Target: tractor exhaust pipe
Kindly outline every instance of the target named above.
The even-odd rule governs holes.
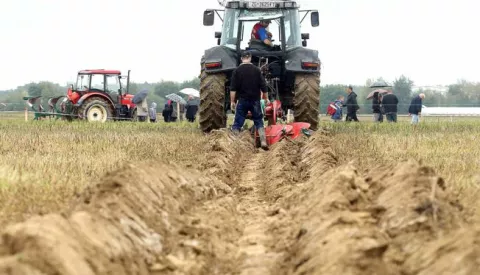
[[[127,89],[127,94],[129,94],[129,90],[130,78],[130,71],[132,70],[128,70],[127,79],[127,84],[126,91]]]

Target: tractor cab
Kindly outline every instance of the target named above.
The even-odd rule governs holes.
[[[204,17],[203,22],[205,26],[213,26],[216,12],[223,23],[221,32],[216,32],[215,37],[218,45],[227,47],[236,51],[251,50],[275,52],[278,56],[283,52],[300,47],[305,47],[309,37],[309,33],[301,33],[301,24],[309,12],[311,15],[311,25],[316,28],[319,24],[319,15],[317,10],[300,10],[295,1],[285,1],[272,0],[268,1],[228,1],[225,5],[225,10],[215,10],[209,9],[204,12]],[[268,46],[261,41],[252,37],[252,31],[255,25],[261,21],[268,21],[272,22],[265,28],[272,34],[271,39],[273,46]],[[219,11],[224,11],[224,17],[220,17]],[[306,12],[302,19],[301,12]]]
[[[122,76],[120,71],[116,70],[83,70],[78,72],[77,79],[75,85],[72,84],[67,94],[67,96],[75,105],[79,99],[86,94],[95,93],[99,93],[109,97],[114,104],[118,104],[126,99],[134,96],[129,94],[127,89],[129,76]],[[127,86],[121,81],[127,79]]]

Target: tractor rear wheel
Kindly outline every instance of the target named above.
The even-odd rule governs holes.
[[[207,132],[225,127],[226,127],[225,100],[225,91],[226,75],[222,73],[212,74],[207,74],[203,68],[201,75],[200,92],[199,121],[202,132]]]
[[[113,109],[111,105],[105,99],[98,97],[93,97],[86,99],[80,107],[78,111],[79,115],[80,115],[89,122],[100,122],[102,123],[112,119]]]
[[[306,122],[311,124],[311,130],[317,130],[318,128],[319,113],[320,93],[320,78],[318,73],[308,73],[304,74],[298,73],[300,74],[296,74],[295,82],[294,101],[294,117],[296,122]]]

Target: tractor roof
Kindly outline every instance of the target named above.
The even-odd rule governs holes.
[[[118,70],[114,70],[96,69],[93,69],[89,70],[82,70],[77,73],[82,74],[116,74],[120,75],[122,73]]]

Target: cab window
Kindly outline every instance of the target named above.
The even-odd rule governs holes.
[[[106,76],[107,86],[106,91],[110,93],[115,92],[117,92],[118,93],[121,87],[118,75],[108,75]]]
[[[96,89],[104,91],[104,75],[102,74],[95,74],[93,75],[92,76],[91,85],[91,89]]]

